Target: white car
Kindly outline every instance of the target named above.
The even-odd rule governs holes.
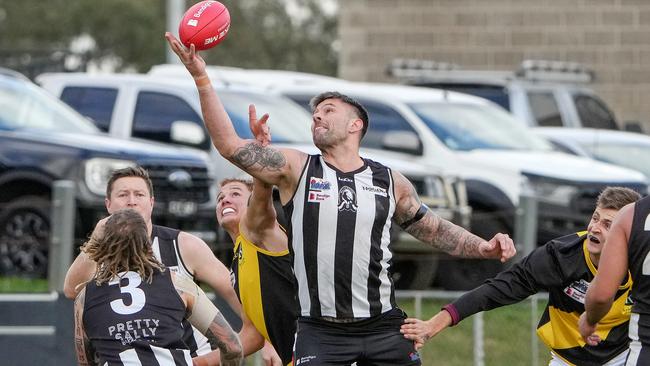
[[[359,100],[368,110],[370,117],[369,129],[361,144],[386,152],[397,151],[408,154],[411,160],[423,166],[432,166],[462,177],[466,183],[469,203],[472,208],[472,231],[485,238],[489,238],[497,231],[513,233],[520,197],[526,193],[526,187],[536,195],[538,202],[538,221],[537,242],[542,243],[558,236],[582,230],[586,227],[598,194],[604,187],[612,185],[627,186],[643,193],[647,192],[647,181],[644,175],[635,171],[557,152],[549,143],[538,137],[527,127],[501,108],[486,99],[454,92],[420,87],[372,83],[357,83],[308,74],[258,70],[239,70],[211,68],[210,72],[214,78],[231,83],[250,84],[265,88],[268,92],[286,96],[308,109],[307,104],[313,96],[322,92],[335,90]],[[445,288],[468,289],[476,285],[499,269],[499,265],[488,261],[447,261],[439,279]],[[154,70],[152,74],[173,75],[172,66],[163,71]]]
[[[40,75],[37,80],[43,87],[91,119],[101,128],[113,136],[126,139],[137,138],[195,147],[209,152],[217,175],[216,180],[242,175],[242,171],[223,158],[213,147],[202,122],[200,103],[196,87],[184,68],[175,78],[158,75],[127,74],[93,75],[82,73],[53,73]],[[227,82],[220,83],[216,78],[214,83],[238,134],[245,138],[252,138],[248,124],[248,104],[255,104],[259,113],[269,113],[273,141],[276,146],[288,146],[312,153],[317,152],[312,142],[310,127],[312,118],[304,109],[282,96],[271,94],[250,85],[237,85]],[[443,217],[462,225],[468,225],[470,209],[467,205],[464,182],[456,177],[446,174],[441,170],[407,161],[410,156],[396,152],[383,152],[370,148],[363,148],[361,156],[383,163],[405,175],[412,183],[423,201]],[[396,287],[424,288],[429,285],[436,270],[435,258],[420,255],[423,251],[431,252],[426,246],[414,245],[411,236],[403,235],[395,246]],[[224,248],[231,248],[226,242]]]
[[[644,134],[628,132],[597,129],[578,129],[541,127],[533,129],[537,134],[547,139],[562,151],[575,155],[582,156],[636,170],[644,174],[650,179],[650,165],[648,161],[650,157],[650,136]]]

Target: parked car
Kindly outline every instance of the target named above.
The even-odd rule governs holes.
[[[650,165],[648,161],[650,157],[650,136],[644,134],[620,131],[615,131],[595,129],[575,129],[543,127],[533,129],[537,134],[547,139],[562,151],[575,155],[587,157],[639,171],[650,179]]]
[[[217,180],[242,174],[241,170],[223,158],[212,146],[203,125],[199,100],[196,89],[185,69],[183,73],[173,77],[157,75],[92,75],[81,73],[58,73],[41,75],[37,79],[42,86],[86,116],[111,135],[120,138],[138,137],[173,144],[192,146],[210,153]],[[312,142],[310,129],[311,115],[290,100],[247,85],[241,85],[215,80],[221,98],[238,134],[244,137],[252,137],[248,124],[248,104],[254,103],[259,112],[270,113],[269,123],[275,145],[290,146],[311,153],[317,152]],[[442,216],[461,225],[468,225],[470,211],[466,201],[464,182],[455,177],[436,170],[408,162],[409,156],[397,153],[380,152],[373,149],[363,149],[361,156],[388,164],[405,175],[413,184],[423,201]],[[421,255],[426,246],[412,245],[412,237],[396,233],[394,247],[396,255],[394,266],[396,285],[400,288],[424,288],[429,286],[436,270],[435,259]],[[226,262],[232,253],[228,236],[221,236],[219,248],[220,257]]]
[[[157,224],[174,226],[193,233],[209,241],[215,239],[214,220],[215,197],[206,154],[192,149],[174,147],[143,141],[114,139],[100,132],[92,123],[21,75],[6,69],[0,69],[0,273],[44,276],[47,272],[47,257],[49,245],[51,196],[53,182],[59,180],[72,180],[76,188],[76,215],[75,236],[77,243],[83,241],[93,229],[98,219],[106,215],[104,200],[108,176],[113,169],[136,165],[141,165],[149,171],[154,185],[156,202],[153,219]]]
[[[471,230],[486,239],[498,232],[513,233],[516,213],[521,195],[528,191],[534,192],[539,202],[537,239],[539,244],[558,236],[584,229],[593,210],[596,196],[607,185],[620,185],[629,187],[643,193],[647,190],[647,179],[638,172],[554,151],[551,145],[542,139],[500,107],[485,99],[455,92],[410,86],[372,83],[356,83],[313,76],[307,83],[305,74],[298,75],[301,82],[294,83],[290,75],[273,71],[247,70],[244,77],[238,77],[243,73],[213,67],[209,72],[227,82],[249,83],[266,88],[267,92],[286,96],[308,109],[308,102],[313,95],[328,90],[337,90],[360,101],[369,111],[371,124],[361,145],[377,149],[381,152],[397,151],[410,155],[410,160],[423,166],[434,166],[463,178],[466,183],[469,204],[472,208]],[[501,269],[501,264],[489,261],[457,260],[442,261],[438,271],[438,284],[448,289],[469,289]]]
[[[472,70],[463,69],[456,65],[423,60],[397,59],[388,66],[388,73],[407,85],[423,86],[466,93],[485,98],[503,107],[529,126],[612,129],[617,131],[621,126],[608,106],[589,86],[594,77],[594,72],[579,63],[538,60],[525,60],[516,71]],[[641,132],[641,128],[639,122],[626,122],[624,128]]]

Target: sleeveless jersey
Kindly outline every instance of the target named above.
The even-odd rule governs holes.
[[[288,250],[280,252],[271,252],[257,247],[241,234],[237,238],[234,249],[234,255],[231,267],[231,274],[234,288],[241,303],[243,310],[259,332],[272,344],[278,353],[284,365],[291,364],[297,315],[296,308],[294,277],[292,271],[292,262]]]
[[[393,182],[390,169],[366,158],[362,167],[352,172],[343,172],[327,164],[320,155],[311,155],[307,160],[293,197],[284,207],[289,223],[288,231],[290,247],[294,255],[294,270],[297,282],[300,315],[310,317],[333,317],[341,319],[364,318],[379,315],[396,307],[393,284],[389,269],[393,254],[390,249],[390,232],[395,206]]]
[[[179,230],[157,225],[153,225],[152,232],[152,249],[156,258],[168,269],[180,275],[184,275],[194,279],[194,278],[182,260],[178,243]],[[207,338],[199,331],[192,326],[187,319],[183,319],[182,323],[185,330],[184,340],[191,352],[192,356],[203,355],[211,351],[211,347]]]
[[[100,360],[100,364],[119,365],[158,365],[163,366],[192,365],[190,352],[182,340],[184,331],[180,324],[186,314],[186,309],[172,282],[169,271],[160,272],[156,270],[150,284],[145,281],[135,272],[122,272],[121,276],[99,286],[93,280],[87,283],[86,290],[83,317],[85,331]]]

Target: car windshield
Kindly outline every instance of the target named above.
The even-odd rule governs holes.
[[[413,103],[409,105],[414,111],[427,125],[438,138],[448,147],[453,150],[467,151],[477,149],[522,150],[552,150],[551,144],[531,133],[522,123],[517,121],[509,114],[498,107],[484,104],[450,103]]]
[[[28,81],[11,77],[0,77],[0,129],[11,130],[34,129],[60,132],[85,133],[100,133],[92,122],[86,119],[64,103]]]
[[[648,164],[647,159],[650,155],[650,144],[645,145],[633,144],[622,144],[606,143],[601,141],[597,144],[581,144],[582,147],[596,159],[642,172],[646,177],[650,178],[650,164]]]
[[[232,121],[238,135],[243,138],[253,138],[248,121],[248,106],[253,103],[256,107],[258,118],[267,112],[269,116],[268,124],[270,128],[272,137],[272,142],[277,143],[312,143],[311,128],[311,116],[304,110],[294,103],[286,99],[279,97],[246,92],[239,92],[220,90],[219,95]]]

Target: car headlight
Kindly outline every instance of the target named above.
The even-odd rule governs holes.
[[[84,171],[85,177],[85,184],[92,193],[99,195],[105,195],[109,177],[114,170],[135,166],[136,165],[135,161],[104,158],[93,158],[85,162],[85,167]]]
[[[578,192],[578,187],[566,183],[558,180],[555,180],[545,177],[526,175],[527,178],[524,182],[525,190],[534,195],[538,201],[549,203],[561,206],[570,206],[573,198]]]

